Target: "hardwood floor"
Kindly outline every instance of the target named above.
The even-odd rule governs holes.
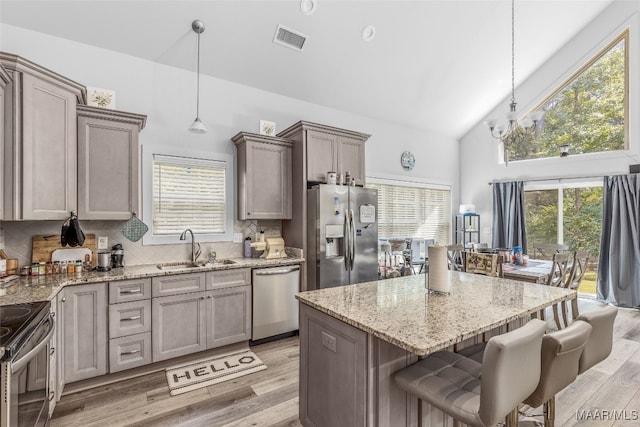
[[[164,371],[64,396],[57,405],[50,423],[51,427],[128,426],[301,426],[298,417],[298,337],[293,337],[251,348],[264,361],[269,369],[174,397],[170,396]],[[640,424],[640,339],[640,310],[620,309],[615,324],[613,351],[609,358],[582,375],[556,398],[556,426],[602,427],[635,426]],[[617,414],[611,420],[605,419],[604,411]]]

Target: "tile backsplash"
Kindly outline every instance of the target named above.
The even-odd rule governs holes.
[[[96,238],[102,236],[108,237],[109,250],[114,244],[119,243],[123,244],[125,265],[151,264],[186,260],[190,258],[191,244],[189,239],[186,243],[159,245],[142,245],[142,241],[132,242],[126,239],[121,232],[121,228],[126,221],[86,221],[80,220],[80,226],[85,234],[95,234]],[[4,250],[10,258],[18,258],[19,266],[31,264],[32,235],[60,234],[63,221],[11,221],[9,222],[0,222],[0,250],[4,245]],[[234,233],[243,233],[243,240],[248,236],[255,240],[257,232],[264,230],[266,237],[281,236],[281,220],[268,220],[263,221],[249,220],[249,221],[234,221]],[[243,243],[224,242],[208,243],[200,242],[202,251],[201,260],[206,259],[206,254],[212,249],[216,251],[218,258],[243,257]],[[199,237],[196,232],[196,243]]]

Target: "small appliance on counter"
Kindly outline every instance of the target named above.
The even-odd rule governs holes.
[[[97,258],[97,265],[96,270],[99,271],[110,271],[111,269],[111,264],[112,256],[111,252],[99,252]]]
[[[279,237],[277,238],[266,238],[266,248],[263,257],[266,259],[271,259],[286,258],[287,256],[285,250],[285,243],[283,238]]]
[[[124,266],[124,251],[122,246],[123,245],[119,243],[113,246],[112,245],[111,260],[111,267],[114,268],[119,268]]]

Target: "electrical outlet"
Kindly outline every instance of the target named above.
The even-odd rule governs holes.
[[[323,331],[322,334],[322,345],[333,352],[336,352],[336,338],[330,335]]]
[[[233,243],[242,243],[243,239],[243,234],[241,233],[234,233],[233,236]]]
[[[103,250],[108,249],[108,237],[106,236],[99,236],[98,238],[97,245],[97,249],[99,250]]]

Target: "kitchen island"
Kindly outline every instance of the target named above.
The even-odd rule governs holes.
[[[484,333],[500,333],[524,323],[534,314],[553,304],[576,297],[576,292],[560,288],[457,272],[448,272],[452,292],[448,295],[429,294],[425,290],[425,275],[418,275],[298,293],[297,297],[300,304],[300,419],[303,425],[398,426],[417,425],[417,400],[396,387],[390,375],[396,371],[435,351],[451,348],[458,343],[479,341]],[[441,412],[424,408],[423,425],[441,425],[446,421]]]

